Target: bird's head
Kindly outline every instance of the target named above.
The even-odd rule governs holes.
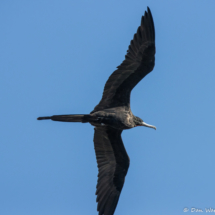
[[[138,126],[145,126],[150,128],[154,128],[156,131],[156,127],[152,125],[150,125],[144,122],[141,118],[134,116],[133,120],[134,118],[135,127]]]

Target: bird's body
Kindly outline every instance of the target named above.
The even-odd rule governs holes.
[[[130,109],[124,106],[123,107],[109,108],[101,111],[97,111],[91,114],[93,116],[95,116],[99,118],[99,123],[103,125],[109,126],[116,129],[120,129],[122,130],[129,129],[135,127],[135,125],[133,121],[133,115]],[[94,125],[93,122],[90,124]]]
[[[138,117],[134,116],[130,108],[130,94],[132,90],[140,80],[153,70],[155,59],[155,35],[153,19],[150,10],[148,10],[141,19],[141,24],[130,45],[124,60],[117,70],[113,72],[106,83],[101,101],[99,103],[90,114],[64,115],[56,115],[49,117],[39,117],[38,120],[49,119],[56,121],[89,123],[95,127],[94,140],[94,144],[99,172],[98,177],[97,190],[96,192],[98,205],[97,209],[100,215],[113,215],[120,195],[129,166],[130,160],[125,149],[121,137],[122,130],[130,129],[137,126],[144,126],[156,129],[155,126],[149,125],[144,122]]]

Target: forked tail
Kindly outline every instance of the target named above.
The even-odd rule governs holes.
[[[50,119],[54,121],[71,122],[80,122],[84,123],[88,122],[92,122],[96,120],[97,120],[97,118],[88,114],[87,115],[75,114],[73,115],[55,115],[48,117],[40,117],[36,118],[39,120],[43,120]]]

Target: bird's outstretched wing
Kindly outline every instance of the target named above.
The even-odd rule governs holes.
[[[97,209],[100,215],[113,215],[119,199],[120,194],[122,189],[129,165],[129,158],[123,144],[121,137],[122,130],[118,130],[107,126],[98,126],[100,127],[95,127],[94,142],[95,149],[97,162],[99,171],[98,176],[97,190],[96,192],[97,198],[96,200],[98,203]]]
[[[153,70],[155,59],[155,35],[154,24],[152,16],[149,8],[147,8],[147,12],[142,16],[141,25],[138,27],[137,32],[131,42],[124,60],[121,65],[117,67],[118,69],[113,72],[106,83],[104,89],[102,98],[100,102],[94,109],[91,113],[101,110],[114,107],[123,106],[130,106],[130,95],[131,91],[136,85],[140,80]]]

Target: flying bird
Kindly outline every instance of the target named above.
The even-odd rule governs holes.
[[[97,210],[100,215],[113,215],[116,208],[129,166],[130,160],[122,141],[121,134],[123,130],[130,129],[139,126],[144,126],[156,129],[156,127],[148,124],[138,117],[134,116],[130,108],[130,95],[133,88],[149,73],[153,70],[155,62],[155,33],[154,24],[151,12],[148,7],[147,10],[141,20],[141,24],[138,28],[136,33],[131,41],[123,62],[110,76],[105,85],[102,98],[99,103],[90,114],[60,115],[55,115],[47,117],[39,117],[38,120],[50,119],[54,121],[71,122],[76,122],[89,123],[94,126],[94,145],[99,172],[96,192],[97,198]]]

